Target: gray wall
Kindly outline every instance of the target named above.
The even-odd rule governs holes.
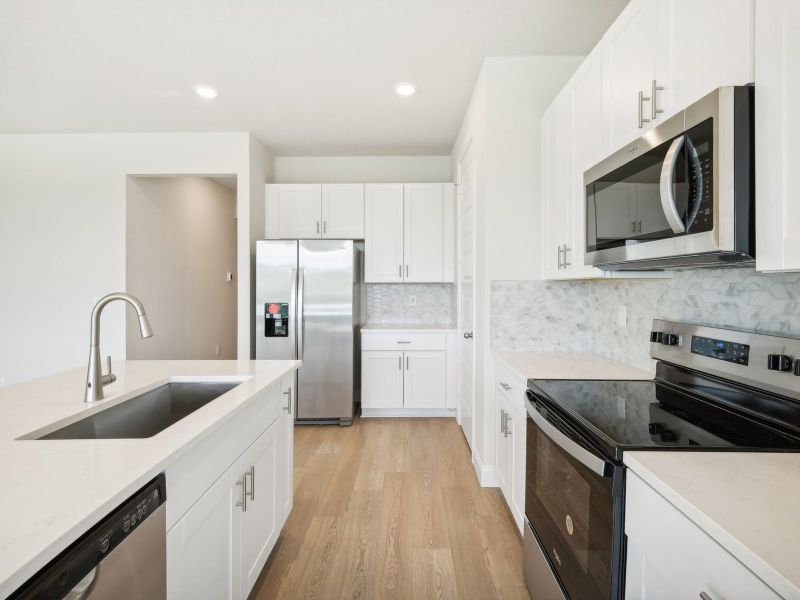
[[[134,311],[128,309],[126,324],[126,350],[128,359],[234,359],[237,355],[237,315],[236,192],[214,180],[202,177],[128,177],[126,201],[126,289],[143,302],[154,331],[153,338],[140,339]],[[231,282],[226,281],[226,271],[234,274]]]
[[[757,274],[754,269],[733,269],[677,271],[671,280],[610,280],[559,282],[529,281],[492,281],[492,346],[494,350],[590,350],[644,368],[652,368],[653,362],[649,357],[649,333],[653,317],[789,335],[800,336],[800,273],[782,274]],[[627,306],[627,328],[618,324],[619,306]]]

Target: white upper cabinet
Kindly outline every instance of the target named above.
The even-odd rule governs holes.
[[[444,246],[442,242],[443,238],[444,218],[443,188],[441,184],[412,184],[404,186],[404,281],[411,282],[443,281]]]
[[[321,205],[322,186],[318,184],[267,184],[266,189],[267,204],[266,217],[266,237],[270,239],[289,239],[316,238],[320,237],[322,228]]]
[[[367,282],[403,282],[403,184],[366,184],[365,189],[366,202],[365,211],[365,278]]]
[[[800,96],[800,3],[796,0],[759,0],[756,6],[755,58],[756,182],[756,267],[762,271],[800,271],[800,197],[790,182],[800,166],[800,146],[796,143],[800,136],[800,124],[794,117],[797,111],[797,100]]]
[[[651,128],[720,86],[748,84],[754,82],[754,0],[632,0],[603,37],[603,92],[604,154],[609,155]]]
[[[364,184],[322,184],[322,192],[321,218],[322,222],[322,237],[333,239],[364,239]]]
[[[365,269],[367,282],[454,282],[455,246],[455,217],[454,184],[366,184],[365,189],[366,204],[365,213]]]
[[[721,86],[750,84],[754,82],[754,0],[658,0],[658,51],[656,75],[657,85],[664,90],[657,90],[654,102],[657,110],[664,110],[656,115],[660,122]]]
[[[602,79],[603,125],[605,134],[604,151],[607,156],[648,130],[652,125],[650,102],[644,99],[650,97],[652,82],[656,77],[657,37],[657,21],[658,11],[657,0],[632,0],[604,35],[602,41]]]
[[[267,239],[312,239],[317,238],[340,239],[362,239],[364,235],[364,184],[266,184],[266,215],[265,230]]]

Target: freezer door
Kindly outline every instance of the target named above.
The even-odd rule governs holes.
[[[255,304],[256,316],[256,359],[296,359],[296,324],[295,317],[298,246],[298,241],[258,241],[256,249],[256,300]],[[289,328],[285,337],[278,336],[268,337],[265,317],[270,305],[278,305],[278,311],[281,304],[288,304],[288,323],[281,323]]]
[[[298,374],[297,405],[296,420],[348,421],[352,419],[354,406],[354,363],[355,311],[357,307],[354,296],[356,280],[354,246],[351,240],[304,240],[299,242],[299,266],[301,274],[300,293],[302,303],[298,317],[298,350],[303,362]]]

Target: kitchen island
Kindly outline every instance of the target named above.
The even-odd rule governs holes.
[[[252,556],[237,556],[240,565],[219,565],[220,569],[229,571],[233,597],[246,597],[279,534],[292,503],[292,438],[291,393],[298,361],[124,361],[113,364],[118,379],[104,388],[106,399],[89,405],[83,402],[86,368],[79,368],[0,390],[0,538],[0,597],[6,597],[119,504],[161,472],[167,473],[167,544],[170,597],[190,597],[180,559],[191,555],[190,548],[180,547],[189,538],[180,532],[195,505],[235,467],[245,468],[244,461],[261,440],[269,441],[261,453],[273,467],[271,495],[267,479],[260,477],[261,506],[267,507],[267,497],[272,497],[271,515],[260,514],[256,500],[246,515],[274,521],[264,540],[242,540],[241,547],[253,548]],[[237,386],[150,438],[33,440],[99,411],[105,410],[170,381],[238,382]],[[241,513],[229,522],[240,530],[227,533],[229,541],[248,534]],[[203,573],[194,572],[195,585],[203,585]]]

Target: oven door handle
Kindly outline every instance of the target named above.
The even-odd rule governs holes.
[[[537,426],[544,432],[546,436],[556,444],[564,451],[587,468],[601,477],[605,477],[606,471],[606,461],[590,452],[566,435],[529,404],[527,407],[527,412]]]
[[[673,140],[662,164],[660,179],[660,198],[663,211],[672,231],[676,234],[680,234],[686,232],[686,226],[679,214],[673,192],[672,187],[672,182],[680,152],[684,145],[686,136],[682,135]]]

